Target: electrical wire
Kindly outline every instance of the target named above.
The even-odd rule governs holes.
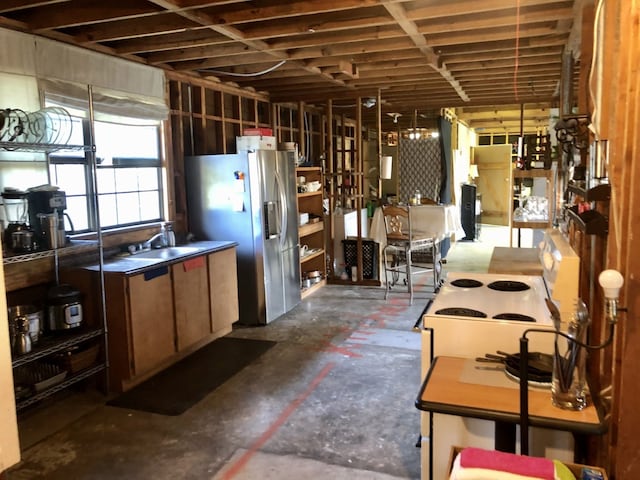
[[[263,75],[271,72],[275,70],[281,66],[286,63],[286,60],[282,60],[282,61],[273,66],[266,69],[262,71],[253,73],[237,73],[215,70],[206,70],[201,70],[208,73],[217,74],[230,76],[245,77],[251,77]]]
[[[594,29],[592,55],[588,83],[588,90],[590,99],[593,106],[593,110],[591,114],[591,121],[589,127],[593,133],[596,140],[599,140],[598,126],[599,122],[597,116],[599,114],[596,93],[593,89],[593,79],[596,66],[601,67],[601,66],[597,61],[599,50],[600,28],[601,30],[600,19],[602,8],[604,4],[604,0],[599,0],[596,6],[594,17]]]
[[[518,101],[518,90],[517,83],[519,64],[519,51],[520,29],[520,0],[518,0],[516,8],[516,35],[515,56],[514,77],[513,81],[515,100]]]

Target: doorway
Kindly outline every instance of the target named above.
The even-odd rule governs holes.
[[[472,146],[472,155],[473,161],[478,167],[478,176],[475,180],[478,192],[481,196],[482,214],[482,223],[503,226],[509,226],[509,215],[511,208],[511,145]]]

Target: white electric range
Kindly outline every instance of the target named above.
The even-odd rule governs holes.
[[[519,349],[519,340],[525,330],[532,328],[556,330],[545,299],[552,298],[557,305],[562,303],[562,317],[569,315],[575,304],[579,278],[579,260],[563,238],[549,230],[540,246],[540,257],[543,264],[543,276],[457,272],[447,272],[443,285],[423,315],[422,344],[422,378],[424,379],[434,357],[443,355],[473,358],[498,352],[517,353]],[[449,456],[452,446],[472,446],[494,449],[495,428],[494,422],[433,413],[433,428],[429,430],[429,413],[421,412],[421,446],[422,480],[438,480],[446,478]],[[573,462],[573,437],[568,433],[531,428],[530,454]],[[553,353],[554,336],[550,334],[527,334],[529,352]],[[430,433],[433,432],[433,479],[428,478]],[[556,296],[561,296],[562,302],[557,301]],[[515,389],[518,381],[513,379]],[[555,297],[548,294],[555,291]]]

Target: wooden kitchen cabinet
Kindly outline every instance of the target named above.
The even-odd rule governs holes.
[[[181,351],[211,334],[211,314],[209,302],[209,278],[207,264],[207,257],[202,256],[171,265],[173,284],[173,294],[175,305],[176,342],[178,351]]]
[[[236,248],[231,248],[208,255],[208,266],[210,290],[209,300],[211,313],[211,332],[217,337],[224,335],[231,332],[232,324],[239,319],[238,290],[236,255]]]
[[[128,311],[123,312],[130,319],[131,347],[132,357],[131,372],[132,376],[142,375],[160,365],[174,354],[175,350],[174,333],[172,283],[168,267],[164,266],[141,274],[132,276],[126,278]]]
[[[117,273],[105,273],[106,314],[108,328],[109,390],[120,392],[124,391],[156,371],[172,357],[176,351],[174,327],[174,304],[170,271],[166,265],[143,273],[129,276]]]
[[[119,392],[126,391],[182,359],[208,343],[231,332],[233,323],[239,319],[236,260],[236,248],[231,246],[213,251],[204,251],[202,255],[179,259],[146,269],[129,272],[125,269],[105,272],[106,315],[108,328],[109,380],[109,390]],[[99,307],[91,301],[97,291],[97,275],[93,267],[73,269],[72,276],[74,284],[85,285],[87,311],[92,311]]]

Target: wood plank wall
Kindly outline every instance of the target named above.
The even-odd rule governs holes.
[[[600,130],[601,138],[609,140],[609,176],[612,187],[606,266],[620,271],[626,279],[621,293],[620,304],[629,310],[621,315],[612,356],[610,363],[602,365],[603,373],[613,376],[613,393],[611,429],[601,440],[600,459],[607,466],[612,479],[629,480],[640,478],[640,438],[637,433],[640,422],[640,411],[637,406],[640,395],[640,370],[637,365],[640,355],[640,329],[637,324],[640,314],[640,255],[637,250],[640,236],[640,214],[638,188],[640,148],[638,144],[640,140],[640,2],[636,0],[607,0],[603,9],[604,19],[602,96]]]

